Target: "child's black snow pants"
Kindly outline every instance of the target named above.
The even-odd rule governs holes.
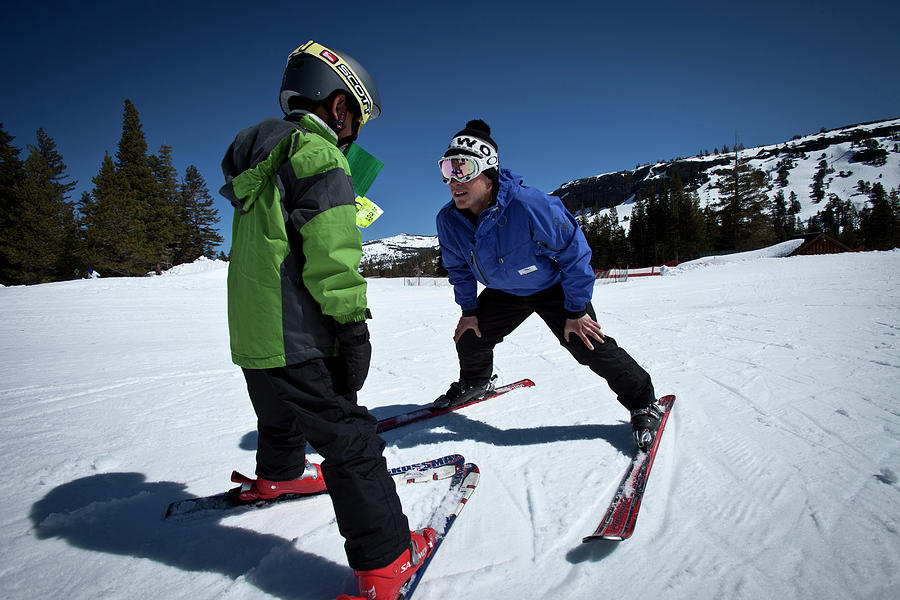
[[[398,557],[410,544],[409,526],[382,454],[386,443],[376,434],[376,421],[364,407],[358,405],[355,392],[348,390],[344,382],[342,361],[327,357],[285,367],[262,370],[243,369],[249,394],[258,418],[257,476],[274,481],[285,481],[298,477],[304,468],[307,441],[323,458],[322,473],[331,498],[340,532],[345,539],[345,549],[351,569],[368,570],[383,567]]]

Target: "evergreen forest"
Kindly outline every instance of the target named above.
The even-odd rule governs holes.
[[[64,160],[51,136],[42,129],[37,129],[35,142],[22,151],[0,123],[0,285],[34,284],[84,277],[92,270],[104,276],[142,276],[201,258],[225,258],[217,249],[223,240],[217,229],[219,218],[205,181],[197,168],[190,164],[181,176],[173,166],[171,146],[162,145],[155,154],[149,154],[137,109],[127,98],[124,103],[122,131],[115,156],[105,155],[96,175],[92,178],[93,188],[74,201],[70,196],[77,183],[68,176]]]

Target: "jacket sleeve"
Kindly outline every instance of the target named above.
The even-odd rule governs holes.
[[[325,146],[295,153],[287,166],[297,178],[290,209],[289,218],[302,238],[304,261],[302,272],[303,283],[320,306],[323,313],[342,323],[363,321],[366,317],[366,281],[359,272],[361,256],[361,236],[356,224],[355,197],[346,160],[337,148]]]
[[[591,251],[584,235],[574,218],[557,197],[544,194],[545,202],[532,202],[532,235],[541,252],[556,262],[561,272],[561,282],[565,297],[564,307],[570,318],[576,318],[584,314],[591,300],[595,278],[593,270],[590,264]]]
[[[460,248],[452,241],[456,238],[450,234],[448,221],[449,215],[446,209],[438,213],[436,223],[441,251],[442,263],[449,275],[449,282],[453,286],[455,301],[461,308],[464,314],[473,314],[477,306],[477,283],[470,266],[466,259],[460,253]]]

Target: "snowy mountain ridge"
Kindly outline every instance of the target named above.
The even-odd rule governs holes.
[[[364,242],[363,247],[362,263],[371,263],[378,264],[388,262],[398,262],[413,256],[421,254],[428,250],[436,250],[439,246],[437,236],[418,235],[402,233],[390,237]]]
[[[776,144],[740,149],[740,156],[751,168],[760,170],[768,175],[771,186],[768,194],[771,200],[780,190],[787,199],[794,193],[802,208],[798,216],[803,222],[825,208],[832,194],[842,200],[850,200],[859,211],[868,201],[868,196],[860,187],[860,182],[881,183],[887,192],[900,186],[900,118],[849,126],[805,136],[795,136],[792,140]],[[677,172],[687,191],[699,194],[701,207],[715,204],[719,198],[718,183],[722,176],[717,172],[734,164],[734,150],[652,163],[630,170],[601,174],[564,183],[552,194],[559,196],[573,214],[586,209],[603,213],[615,205],[621,223],[627,229],[632,204],[639,193],[646,199],[649,188],[668,184]],[[824,200],[816,201],[811,195],[815,176],[824,160],[828,171],[824,179]]]

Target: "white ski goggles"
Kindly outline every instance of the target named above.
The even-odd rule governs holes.
[[[462,183],[470,181],[486,170],[496,166],[496,157],[483,158],[474,156],[462,156],[443,157],[439,161],[439,165],[442,175],[443,183],[448,184],[453,178]]]

